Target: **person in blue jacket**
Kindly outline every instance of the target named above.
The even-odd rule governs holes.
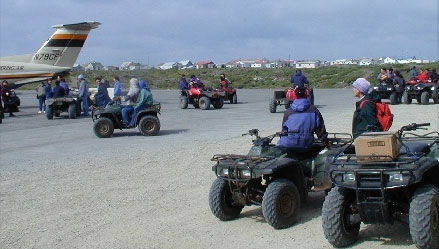
[[[105,80],[98,77],[97,79],[96,77],[96,83],[98,86],[98,90],[96,94],[95,95],[95,101],[97,106],[101,107],[105,107],[111,100],[108,94],[108,92]]]
[[[82,117],[83,116],[88,116],[89,114],[89,105],[88,98],[89,94],[88,93],[87,82],[86,82],[83,74],[81,74],[78,76],[78,80],[80,83],[78,96],[82,103],[83,111]]]
[[[68,96],[69,95],[69,91],[70,91],[69,87],[64,78],[60,75],[59,76],[58,74],[57,79],[60,83],[60,86],[63,87],[63,88],[65,92],[65,96]]]
[[[52,79],[50,78],[46,80],[48,81],[47,82],[45,86],[46,99],[52,98],[53,96],[52,88],[51,87]]]
[[[113,78],[114,84],[114,90],[113,99],[117,101],[115,102],[120,105],[121,101],[120,99],[122,95],[122,88],[120,80],[118,76],[114,76]]]
[[[136,121],[137,115],[140,111],[150,106],[152,106],[153,102],[153,99],[152,94],[148,85],[144,80],[140,80],[139,82],[139,86],[141,90],[138,99],[136,106],[134,107],[134,111],[132,115],[131,120],[129,124],[130,127],[134,127],[136,125]]]
[[[55,87],[53,89],[53,98],[56,98],[65,97],[65,92],[64,88],[60,86],[60,81],[56,80],[55,83]]]
[[[293,88],[300,87],[304,87],[306,86],[304,85],[309,83],[305,75],[303,75],[301,70],[299,68],[297,71],[296,69],[296,74],[291,76],[291,83],[293,83]]]
[[[279,146],[285,147],[293,152],[304,153],[312,153],[321,150],[321,146],[316,145],[314,142],[314,133],[316,133],[318,138],[325,144],[327,143],[327,138],[328,134],[326,131],[323,118],[318,109],[313,105],[310,102],[306,97],[306,89],[303,87],[297,87],[295,91],[297,97],[286,111],[282,123],[282,132],[288,133],[281,137],[278,143]]]
[[[189,89],[189,83],[187,82],[184,74],[182,74],[180,79],[179,82],[179,87],[181,90],[185,90]]]

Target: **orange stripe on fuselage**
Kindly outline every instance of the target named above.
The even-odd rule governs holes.
[[[25,74],[15,75],[17,74],[9,75],[0,75],[0,79],[10,79],[25,78],[42,77],[50,77],[56,75],[53,73],[44,73],[42,74]]]
[[[85,40],[87,38],[87,34],[55,34],[53,35],[52,35],[51,39],[74,39]]]

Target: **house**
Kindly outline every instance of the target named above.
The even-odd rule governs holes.
[[[256,61],[255,61],[252,63],[250,65],[251,68],[266,68],[266,65],[270,63],[267,59],[263,58],[263,59]],[[268,67],[270,67],[269,65]]]
[[[103,65],[99,62],[93,62],[89,63],[85,68],[85,71],[96,71],[103,70]]]
[[[358,64],[361,66],[365,66],[372,65],[372,59],[368,58],[362,58],[360,59]]]
[[[165,62],[167,63],[162,63],[164,64],[158,67],[163,70],[173,69],[177,69],[179,65],[177,62]]]
[[[208,69],[208,68],[210,69],[215,68],[215,63],[211,61],[201,61],[197,63],[196,62],[195,67],[198,69]]]
[[[185,60],[178,62],[179,66],[178,64],[178,69],[184,69],[193,68],[193,64],[194,65],[190,60]]]
[[[74,64],[72,68],[73,73],[74,72],[78,72],[85,71],[85,68],[79,64]]]
[[[396,62],[396,60],[390,57],[387,57],[383,59],[383,64],[395,64]]]
[[[267,68],[279,68],[288,67],[290,66],[290,62],[288,61],[286,61],[278,59],[279,60],[271,61],[268,65],[267,63]]]
[[[119,69],[119,68],[115,66],[104,66],[103,70],[108,71],[120,70]]]
[[[142,64],[133,62],[123,62],[119,68],[121,70],[138,70],[143,68]]]
[[[332,61],[331,60],[330,65],[345,65],[345,64],[347,60],[345,59],[338,59],[336,60]]]
[[[296,68],[300,69],[305,68],[316,68],[320,67],[320,63],[321,64],[319,60],[310,60],[308,61],[298,61],[296,64]]]

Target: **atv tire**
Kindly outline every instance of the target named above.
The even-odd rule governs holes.
[[[81,116],[81,104],[82,103],[78,102],[76,104],[76,115],[77,117]]]
[[[395,105],[398,104],[398,98],[396,92],[395,92],[391,93],[391,94],[389,98],[390,99],[390,103],[391,105]]]
[[[188,97],[183,95],[180,96],[180,101],[179,105],[181,109],[187,109],[188,105]]]
[[[210,106],[211,102],[209,98],[205,96],[204,96],[199,99],[199,105],[200,109],[205,110],[209,110],[210,108]]]
[[[47,105],[46,108],[46,113],[45,111],[46,117],[49,120],[53,119],[54,114],[53,107],[52,105]]]
[[[269,109],[270,113],[276,113],[276,109],[277,105],[275,100],[272,98],[269,100]]]
[[[298,190],[296,186],[292,181],[285,179],[279,179],[270,183],[267,188],[264,194],[262,204],[262,211],[266,221],[273,227],[276,229],[281,229],[289,227],[295,223],[297,219],[297,215],[300,208],[300,195]]]
[[[222,98],[217,98],[219,99],[214,99],[212,102],[213,107],[216,109],[221,109],[223,107],[224,103],[224,99]]]
[[[96,136],[100,138],[107,138],[111,137],[114,131],[114,125],[112,121],[109,118],[101,117],[94,123],[93,129]]]
[[[436,90],[433,96],[433,101],[435,104],[439,104],[439,88],[438,90],[435,86]]]
[[[57,111],[54,111],[54,116],[56,117],[60,117],[60,115],[61,113]]]
[[[412,102],[412,100],[408,93],[408,92],[405,91],[402,96],[402,100],[404,104],[411,104]]]
[[[68,109],[68,113],[69,119],[75,119],[76,117],[77,112],[76,108],[76,104],[74,103],[70,103]]]
[[[323,204],[322,213],[322,224],[325,236],[328,241],[335,247],[344,247],[349,245],[353,243],[357,240],[359,232],[360,227],[360,223],[356,224],[346,224],[345,217],[346,208],[348,207],[349,203],[354,201],[353,198],[349,198],[346,193],[343,189],[336,186],[329,193],[326,197]]]
[[[154,116],[153,116],[148,115],[141,118],[138,125],[138,128],[141,134],[145,136],[153,136],[157,135],[160,130],[160,122],[158,118]]]
[[[231,220],[237,218],[241,212],[244,206],[237,205],[233,205],[232,194],[226,181],[222,179],[218,178],[212,183],[209,193],[209,205],[212,212],[219,220],[226,221]]]
[[[409,219],[410,233],[414,242],[418,248],[439,248],[439,189],[431,185],[426,185],[418,188],[414,193],[410,204]]]
[[[429,104],[429,99],[430,97],[428,92],[422,92],[421,97],[421,103],[422,105],[426,105]]]
[[[237,104],[237,94],[235,93],[232,98],[232,101],[230,101],[234,104]]]

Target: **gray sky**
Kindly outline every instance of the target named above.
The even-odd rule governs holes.
[[[329,60],[345,58],[392,56],[415,56],[419,58],[438,60],[438,0],[401,1],[393,0],[384,1],[380,0],[357,1],[351,0],[279,0],[275,1],[191,0],[182,1],[170,0],[123,1],[119,0],[69,0],[59,1],[37,0],[0,0],[0,56],[34,53],[53,32],[52,25],[72,23],[90,20],[102,22],[101,26],[91,32],[77,61],[79,63],[85,63],[93,60],[101,62],[105,65],[119,65],[124,61],[134,61],[147,64],[149,58],[150,66],[163,62],[189,59],[193,61],[210,60],[219,63],[238,58],[263,57],[270,59],[287,59],[290,54],[292,59],[314,59]]]

